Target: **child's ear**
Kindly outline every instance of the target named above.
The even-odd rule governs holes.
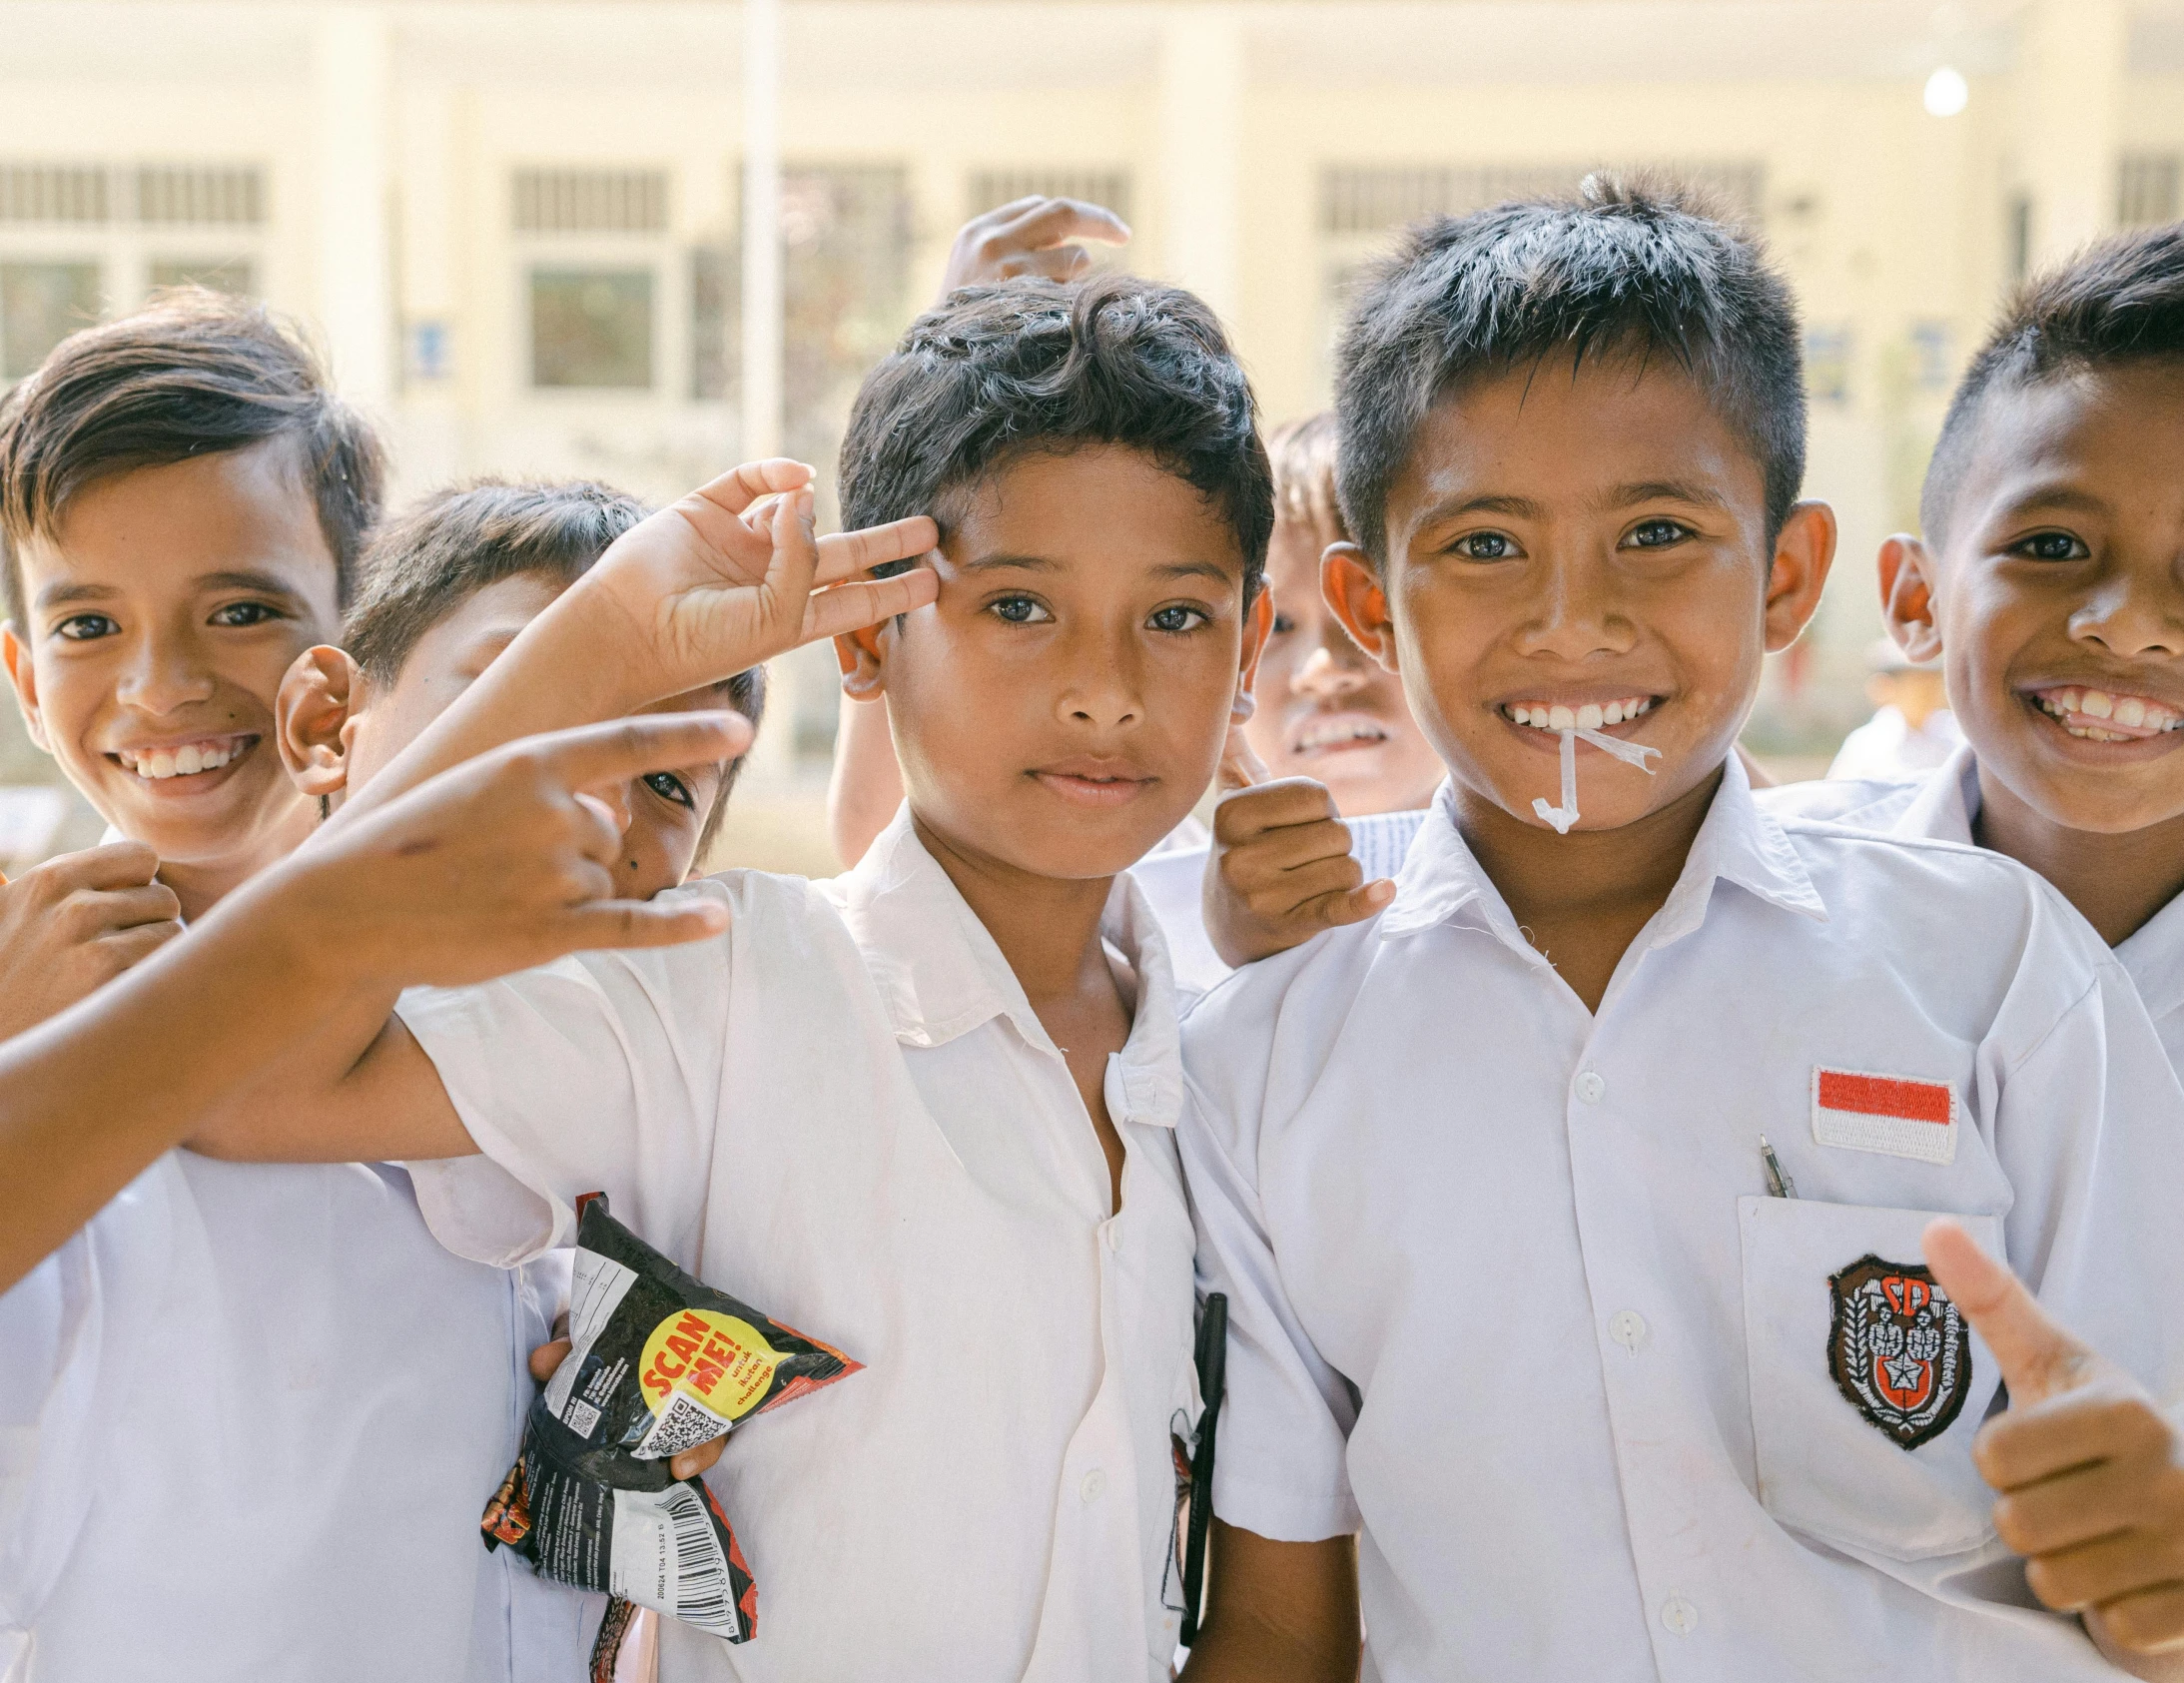
[[[1936,659],[1941,654],[1942,639],[1935,613],[1937,579],[1933,556],[1919,538],[1899,532],[1883,540],[1878,553],[1878,578],[1884,622],[1891,637],[1910,659],[1921,664]]]
[[[1830,505],[1813,499],[1794,504],[1777,538],[1765,598],[1765,647],[1770,654],[1788,648],[1804,630],[1818,608],[1836,548],[1837,524]]]
[[[1262,576],[1260,587],[1246,613],[1240,658],[1239,679],[1232,706],[1232,717],[1237,724],[1249,719],[1255,709],[1255,685],[1257,669],[1270,632],[1273,616],[1273,588]]]
[[[362,704],[362,674],[345,650],[321,644],[300,654],[284,677],[276,702],[276,736],[284,764],[297,788],[310,797],[325,799],[346,790],[349,730]]]
[[[1323,553],[1320,578],[1323,596],[1352,640],[1388,672],[1398,670],[1396,641],[1384,586],[1361,547],[1347,541],[1330,544]]]
[[[4,661],[27,732],[36,746],[50,755],[52,751],[43,730],[42,715],[38,702],[35,672],[29,652],[18,636],[12,621],[0,621],[0,661]]]
[[[844,693],[853,700],[866,701],[877,699],[884,695],[886,654],[885,631],[892,621],[883,621],[834,638]]]

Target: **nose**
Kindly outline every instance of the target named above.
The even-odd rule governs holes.
[[[155,633],[139,637],[117,684],[117,696],[123,704],[145,715],[160,717],[211,698],[216,688],[215,676],[199,659],[188,641]]]
[[[1314,650],[1289,679],[1292,692],[1302,697],[1320,701],[1335,701],[1355,693],[1367,684],[1367,676],[1354,656],[1345,660],[1329,640]],[[1337,627],[1334,634],[1347,642],[1346,634]]]
[[[1058,694],[1057,713],[1070,725],[1103,733],[1125,729],[1137,723],[1144,715],[1134,631],[1118,637],[1091,632],[1067,639],[1058,651],[1065,680]]]
[[[2184,588],[2180,586],[2174,567],[2159,569],[2116,569],[2071,616],[2070,631],[2075,638],[2096,644],[2118,658],[2175,657],[2184,653]]]
[[[1535,600],[1518,635],[1518,651],[1576,662],[1596,655],[1628,652],[1637,639],[1633,622],[1619,604],[1608,561],[1588,554],[1565,556],[1549,554],[1535,567]]]

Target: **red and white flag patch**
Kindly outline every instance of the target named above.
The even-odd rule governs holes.
[[[1943,1165],[1954,1161],[1959,1123],[1954,1089],[1946,1083],[1815,1067],[1813,1074],[1813,1133],[1818,1144],[1913,1159]]]

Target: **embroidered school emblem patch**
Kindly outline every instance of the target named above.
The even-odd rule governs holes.
[[[1959,1413],[1972,1380],[1969,1332],[1960,1312],[1924,1266],[1893,1263],[1869,1254],[1829,1277],[1833,1305],[1828,1353],[1829,1371],[1841,1392],[1866,1420],[1907,1451],[1944,1432]]]
[[[1812,1085],[1813,1134],[1817,1143],[1945,1165],[1953,1162],[1959,1130],[1955,1090],[1946,1083],[1815,1067]]]

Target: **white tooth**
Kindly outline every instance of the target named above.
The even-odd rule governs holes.
[[[171,778],[176,772],[175,757],[171,750],[157,749],[150,755],[152,775],[157,779]]]
[[[1603,708],[1597,704],[1583,704],[1576,711],[1577,728],[1598,730],[1604,721]]]
[[[1626,720],[1633,719],[1650,710],[1651,704],[1650,698],[1644,698],[1626,704],[1625,715]]]
[[[1556,730],[1575,729],[1575,716],[1569,707],[1555,704],[1548,709],[1548,727]]]
[[[2109,693],[2089,688],[2084,694],[2078,710],[2091,717],[2107,718],[2112,715],[2114,708],[2113,700]]]
[[[2131,727],[2138,727],[2144,725],[2146,713],[2145,704],[2135,697],[2124,697],[2115,704],[2113,716],[2117,723]]]
[[[202,769],[210,771],[224,767],[233,757],[232,749],[224,747],[205,752],[202,759]]]
[[[204,768],[199,749],[194,745],[186,745],[175,752],[175,767],[179,774],[195,774]]]
[[[2055,699],[2057,705],[2062,712],[2075,712],[2079,710],[2083,695],[2082,690],[2072,688],[2063,691]]]
[[[1622,704],[1618,702],[1610,702],[1602,708],[1603,721],[1609,725],[1620,724],[1625,716]]]
[[[1523,725],[1530,725],[1530,711],[1527,707],[1514,705],[1509,710],[1513,721]]]

